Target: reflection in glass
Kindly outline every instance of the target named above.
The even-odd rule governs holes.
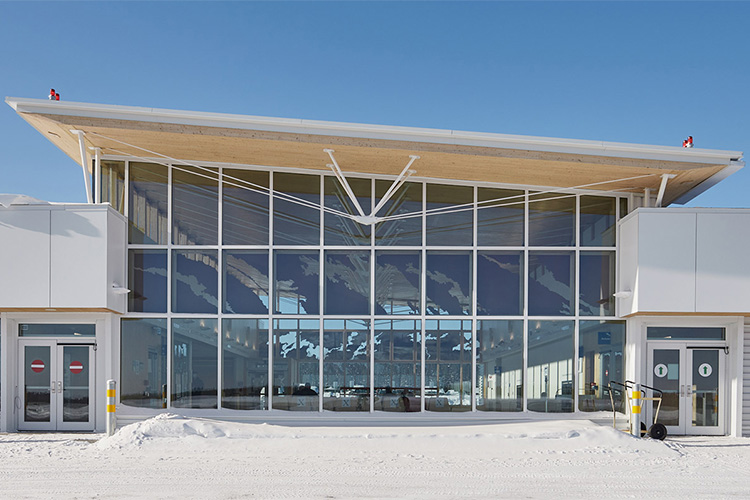
[[[163,313],[167,311],[167,252],[163,250],[148,250],[130,249],[128,253],[128,287],[131,291],[128,295],[128,312],[159,312]]]
[[[218,323],[216,319],[172,319],[172,392],[171,396],[172,406],[180,408],[217,408],[218,333]]]
[[[725,403],[720,399],[719,386],[719,351],[715,349],[693,349],[692,354],[692,425],[696,427],[718,427],[720,414],[719,409]]]
[[[25,337],[94,337],[96,334],[96,325],[84,323],[79,324],[73,323],[20,323],[18,326],[18,335]]]
[[[62,418],[63,422],[89,422],[90,416],[89,354],[90,346],[63,346],[62,361],[62,381],[63,391]],[[80,369],[71,369],[76,363]]]
[[[201,168],[189,166],[174,166],[172,170],[172,239],[174,244],[183,245],[214,245],[218,243],[218,169],[212,168]]]
[[[319,314],[319,294],[320,290],[319,277],[319,255],[317,251],[300,252],[288,251],[276,251],[274,255],[275,259],[274,272],[275,270],[274,308],[276,314]]]
[[[477,323],[476,373],[476,393],[477,397],[476,408],[482,411],[523,411],[523,355],[524,349],[522,320],[482,320]]]
[[[611,403],[609,393],[607,389],[611,381],[621,382],[624,380],[623,373],[623,354],[625,335],[625,321],[581,321],[579,325],[579,358],[578,362],[579,378],[579,401],[578,405],[580,411],[611,411]],[[617,410],[624,411],[621,391],[617,391],[613,393]]]
[[[619,198],[620,212],[619,216],[621,218],[625,217],[628,213],[628,199],[623,197],[624,198]]]
[[[524,246],[524,225],[525,193],[521,190],[494,189],[478,187],[477,235],[478,245],[483,246]]]
[[[324,324],[324,341],[323,350],[324,354],[323,375],[324,385],[323,404],[324,410],[339,411],[369,411],[370,405],[370,350],[369,346],[370,324],[369,320],[339,320],[325,319]]]
[[[224,274],[223,272],[224,304],[223,309],[225,313],[245,314],[268,314],[269,287],[268,254],[267,250],[224,250],[223,259]]]
[[[116,210],[124,215],[125,183],[125,167],[124,162],[118,161],[101,161],[101,173],[99,189],[101,203],[108,203]]]
[[[574,321],[538,321],[530,320],[528,338],[527,396],[528,410],[539,412],[573,412],[574,384],[573,357],[574,351]]]
[[[425,408],[429,411],[470,411],[471,407],[472,331],[472,320],[427,320],[425,334]]]
[[[156,164],[129,162],[129,243],[136,244],[157,244],[166,245],[168,241],[168,220],[167,216],[168,202],[168,167]]]
[[[269,172],[235,169],[223,169],[222,195],[223,245],[267,245],[269,241],[269,195],[267,189],[269,185]]]
[[[473,244],[473,188],[469,186],[460,186],[433,184],[427,184],[427,204],[428,216],[426,217],[427,245],[446,246],[468,246]],[[457,209],[462,208],[463,210],[447,213],[438,212],[431,216],[429,211],[443,209]]]
[[[575,213],[576,201],[575,196],[561,193],[532,193],[529,197],[529,245],[534,246],[575,246]]]
[[[268,321],[255,319],[224,319],[222,323],[222,407],[239,410],[263,410],[268,408]]]
[[[302,411],[319,411],[319,375],[320,341],[319,320],[311,320],[279,319],[274,320],[273,343],[274,356],[273,361],[274,387],[272,407],[277,410]]]
[[[579,314],[583,316],[614,316],[615,312],[614,308],[615,264],[615,252],[598,252],[580,252],[580,279],[579,302]]]
[[[417,216],[383,222],[376,224],[376,245],[422,246],[422,218],[421,213],[423,209],[422,184],[408,182],[403,184],[375,215],[382,217],[417,213]],[[379,203],[392,184],[392,181],[376,180],[375,185],[376,197],[375,204]]]
[[[580,246],[614,246],[616,233],[615,229],[616,215],[616,198],[611,197],[589,196],[580,196]]]
[[[369,314],[370,292],[370,251],[325,251],[325,314],[342,315],[346,314],[357,315]]]
[[[575,299],[573,281],[575,275],[574,268],[574,252],[529,252],[528,315],[573,315]]]
[[[280,173],[274,173],[273,179],[274,199],[274,233],[273,244],[278,245],[318,245],[320,240],[320,177],[315,175]],[[284,193],[307,202],[304,206],[279,193]]]
[[[523,251],[480,251],[477,255],[477,315],[523,315]]]
[[[350,218],[342,217],[326,212],[324,216],[324,240],[326,245],[370,245],[370,225],[361,225]],[[324,177],[324,201],[325,207],[353,215],[360,215],[342,186],[335,177]],[[349,178],[347,180],[366,216],[372,211],[371,203],[371,179]]]
[[[32,346],[26,345],[24,349],[24,359],[23,363],[24,377],[24,422],[51,422],[51,395],[50,391],[51,373],[51,350],[49,346]]]
[[[722,327],[647,327],[647,340],[657,340],[661,339],[668,340],[726,340],[726,329]]]
[[[421,370],[420,362],[421,354],[421,324],[419,320],[376,320],[375,325],[374,350],[375,367],[375,396],[374,409],[378,411],[405,412],[416,412],[421,411]]]
[[[178,313],[217,313],[218,301],[218,266],[216,250],[174,250],[172,260],[172,311]]]
[[[122,404],[129,406],[152,408],[166,408],[167,368],[167,320],[162,318],[137,319],[123,318],[121,322],[120,369],[120,399]]]
[[[470,252],[433,252],[427,251],[426,289],[426,307],[428,315],[437,315],[441,314],[454,315],[468,315],[472,313],[471,292],[472,257]]]
[[[379,315],[414,314],[420,314],[420,299],[421,277],[420,273],[421,251],[376,251],[375,290],[376,299],[375,314]]]
[[[680,349],[653,349],[653,365],[650,369],[654,372],[653,382],[654,388],[663,391],[661,405],[659,411],[658,422],[668,426],[680,426],[680,420],[680,353]],[[654,414],[658,403],[654,401],[652,404],[652,414]]]

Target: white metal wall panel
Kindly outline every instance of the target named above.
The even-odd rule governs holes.
[[[617,303],[617,312],[619,316],[625,316],[637,311],[638,307],[638,280],[638,242],[639,214],[635,213],[622,222],[620,228],[618,246],[618,272],[617,291],[624,291],[629,290],[634,293],[629,297],[616,299]]]
[[[109,211],[107,215],[107,276],[105,281],[105,285],[111,286],[112,283],[117,283],[123,287],[127,286],[126,266],[127,250],[126,244],[127,232],[127,224],[124,218],[114,211]],[[127,304],[127,295],[123,294],[115,294],[112,290],[108,288],[107,301],[107,308],[122,313],[126,312]]]
[[[743,368],[742,421],[742,436],[750,436],[750,317],[746,317],[744,324],[744,345]]]
[[[696,213],[659,212],[647,211],[639,213],[638,258],[638,310],[660,312],[695,312],[695,291]]]
[[[712,213],[697,213],[696,289],[696,312],[724,312],[729,313],[750,311],[750,261],[747,257],[750,246],[750,214]]]
[[[50,214],[49,209],[19,208],[0,209],[0,273],[0,307],[49,307],[50,235]]]

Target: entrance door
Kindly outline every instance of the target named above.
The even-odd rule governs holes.
[[[53,340],[24,340],[19,343],[19,358],[21,362],[19,377],[21,404],[21,412],[18,426],[19,430],[69,431],[90,431],[94,429],[94,350],[92,345],[60,344]]]
[[[649,377],[649,385],[665,392],[658,417],[658,421],[666,425],[669,434],[724,435],[726,400],[724,385],[725,347],[712,347],[692,346],[686,343],[670,342],[668,343],[649,343],[648,355]],[[649,409],[649,422],[652,418],[656,406],[655,402]]]

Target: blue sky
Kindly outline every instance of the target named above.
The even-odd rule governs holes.
[[[686,135],[694,135],[696,147],[750,152],[747,116],[750,105],[750,40],[746,34],[750,2],[408,2],[0,2],[0,96],[45,98],[52,86],[60,92],[63,100],[218,112],[679,146]],[[53,201],[85,201],[80,168],[3,103],[0,107],[0,192],[21,193]],[[695,206],[749,207],[750,165],[690,203]]]

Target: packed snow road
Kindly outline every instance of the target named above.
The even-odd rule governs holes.
[[[441,427],[285,427],[263,424],[240,424],[164,415],[122,428],[114,436],[62,434],[0,434],[0,498],[202,498],[548,498],[697,498],[750,497],[750,438],[669,438],[663,442],[636,439],[613,429],[582,420]]]

